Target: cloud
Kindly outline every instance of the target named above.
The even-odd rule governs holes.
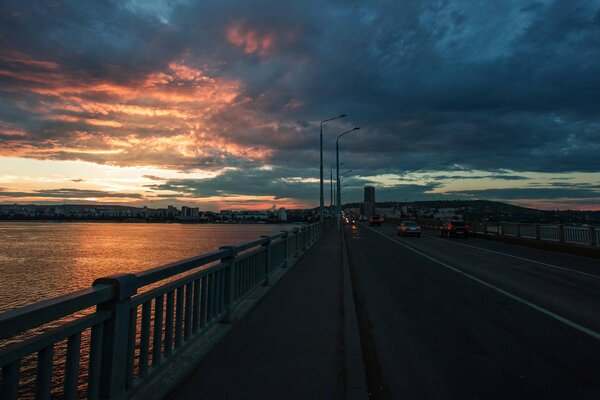
[[[0,197],[6,197],[17,198],[21,197],[34,198],[63,198],[67,199],[106,198],[128,198],[137,199],[141,198],[141,195],[137,193],[122,193],[98,190],[85,190],[69,188],[61,188],[59,189],[53,189],[35,190],[31,192],[19,192],[0,190]]]
[[[434,184],[458,180],[529,181],[530,172],[566,174],[575,172],[600,173],[600,93],[595,88],[600,87],[600,6],[594,1],[551,0],[528,4],[515,0],[502,2],[434,1],[325,2],[313,0],[298,2],[208,0],[200,3],[187,1],[58,3],[5,1],[0,6],[0,156],[58,160],[78,160],[118,166],[151,166],[183,172],[239,168],[208,180],[165,180],[147,189],[159,191],[180,183],[197,197],[250,195],[300,199],[308,204],[315,194],[319,160],[318,141],[319,121],[345,111],[349,117],[324,125],[325,167],[333,165],[336,135],[358,124],[363,129],[340,140],[341,160],[363,177],[417,172],[429,175],[427,182],[411,187],[400,180],[382,190],[382,196],[430,195]],[[536,197],[557,192],[519,192]],[[264,165],[274,166],[274,172],[256,172]],[[359,197],[358,181],[348,196]],[[574,182],[573,193],[588,189]],[[479,170],[477,177],[464,172]]]
[[[441,175],[427,176],[427,178],[439,181],[454,180],[478,180],[482,179],[501,180],[527,180],[532,179],[527,177],[518,175],[498,174],[493,174],[489,175]]]
[[[450,192],[452,194],[473,198],[482,199],[510,200],[523,199],[539,200],[548,199],[585,199],[589,202],[600,204],[600,190],[584,188],[514,188],[492,189],[469,190]]]
[[[168,179],[152,175],[143,175],[142,177],[150,180],[157,181],[165,181]]]

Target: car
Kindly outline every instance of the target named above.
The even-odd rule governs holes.
[[[404,221],[399,225],[397,227],[397,232],[399,236],[415,236],[420,237],[421,235],[422,230],[418,223],[414,221]]]
[[[457,220],[451,220],[443,223],[440,227],[440,236],[445,236],[449,237],[456,236],[462,236],[466,238],[469,236],[468,226],[465,221]]]
[[[384,222],[383,217],[379,216],[380,215],[376,215],[371,217],[370,218],[368,221],[368,225],[371,226],[382,226],[380,225]]]

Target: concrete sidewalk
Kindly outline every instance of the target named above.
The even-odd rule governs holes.
[[[224,339],[214,347],[201,363],[180,386],[173,391],[168,398],[172,400],[185,399],[331,399],[342,398],[344,392],[343,379],[344,367],[343,344],[342,277],[339,234],[334,228],[307,251],[291,270],[282,278],[251,312],[238,322]]]

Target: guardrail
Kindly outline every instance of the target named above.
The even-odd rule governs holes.
[[[512,237],[562,243],[600,247],[600,227],[582,226],[555,224],[537,224],[510,222],[487,223],[466,221],[470,232],[482,234]],[[421,225],[432,228],[439,228],[441,221],[437,220],[420,220]]]
[[[246,243],[222,247],[218,250],[185,260],[133,274],[119,274],[97,279],[90,288],[5,312],[0,314],[0,339],[5,343],[0,350],[0,399],[5,400],[15,399],[20,396],[41,399],[57,398],[122,399],[167,364],[178,351],[217,322],[228,320],[233,309],[257,287],[269,284],[269,275],[278,268],[285,267],[290,260],[322,236],[333,222],[329,220],[282,232]]]

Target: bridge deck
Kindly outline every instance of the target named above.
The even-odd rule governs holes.
[[[212,350],[193,373],[170,395],[170,399],[194,399],[202,397],[208,399],[331,399],[340,398],[343,391],[342,381],[343,363],[341,298],[342,294],[339,234],[333,229],[309,249],[291,270],[273,287],[271,291],[249,314],[239,321],[232,331]]]

